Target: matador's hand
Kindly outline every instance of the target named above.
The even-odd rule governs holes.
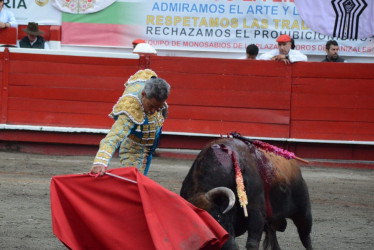
[[[104,175],[106,171],[106,167],[105,166],[96,164],[97,165],[93,165],[90,172],[88,173],[91,175],[98,176],[102,176]]]

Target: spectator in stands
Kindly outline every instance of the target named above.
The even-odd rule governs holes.
[[[27,36],[23,37],[19,43],[19,47],[22,48],[28,48],[43,49],[47,49],[49,48],[43,37],[41,36],[44,32],[40,30],[39,29],[38,23],[33,22],[29,22],[27,28],[22,30],[27,33]]]
[[[133,48],[134,50],[136,46],[141,43],[146,43],[146,41],[142,39],[137,39],[132,42]]]
[[[278,49],[273,50],[269,52],[262,54],[259,59],[262,60],[267,60],[282,61],[287,64],[296,62],[301,61],[307,61],[307,56],[296,50],[291,50],[292,43],[291,41],[291,37],[285,34],[280,36],[276,40],[278,44]]]
[[[246,59],[251,60],[256,60],[257,54],[258,56],[259,49],[255,44],[251,44],[247,46],[246,51]]]
[[[326,52],[327,54],[322,62],[348,62],[343,58],[339,57],[338,52],[339,49],[337,41],[333,40],[329,40],[326,44]]]
[[[141,43],[137,45],[136,46],[133,50],[133,53],[141,54],[146,55],[157,54],[157,52],[152,46],[147,43]]]
[[[4,0],[0,0],[0,29],[12,27],[17,27],[17,25],[18,25],[13,13],[9,10],[4,8]]]

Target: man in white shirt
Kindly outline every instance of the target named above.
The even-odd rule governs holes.
[[[4,8],[4,0],[0,0],[0,29],[11,27],[17,27],[18,25],[13,13],[7,9]]]
[[[291,37],[285,34],[280,36],[276,40],[278,44],[278,49],[273,50],[269,52],[263,54],[258,58],[261,60],[267,60],[282,61],[287,64],[293,63],[299,61],[307,61],[307,56],[296,50],[291,50],[291,44],[292,46]]]

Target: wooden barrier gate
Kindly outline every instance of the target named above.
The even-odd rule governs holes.
[[[113,122],[107,115],[124,90],[123,83],[139,69],[144,68],[144,60],[162,78],[169,82],[172,88],[168,103],[170,108],[169,115],[164,127],[160,147],[199,149],[209,140],[236,130],[245,136],[262,139],[292,150],[302,157],[311,158],[327,158],[357,160],[374,160],[374,64],[331,63],[301,62],[290,65],[277,62],[203,58],[169,57],[152,56],[148,61],[143,58],[110,58],[85,56],[20,53],[13,49],[6,49],[0,53],[1,119],[0,142],[3,148],[10,143],[40,143],[72,145],[88,145],[97,148],[98,143]]]

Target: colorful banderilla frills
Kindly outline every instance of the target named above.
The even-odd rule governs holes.
[[[227,152],[231,157],[232,161],[234,165],[236,175],[235,176],[236,184],[237,188],[237,192],[239,200],[240,206],[243,207],[245,217],[249,217],[248,216],[246,205],[248,204],[248,200],[247,195],[245,189],[243,178],[235,152],[228,148],[223,144],[221,144],[220,147],[223,151]]]
[[[290,152],[284,149],[279,148],[273,145],[257,140],[251,140],[244,137],[239,134],[241,133],[235,132],[231,132],[228,136],[228,137],[233,136],[231,137],[239,139],[247,143],[251,143],[257,147],[268,152],[270,152],[283,157],[287,159],[294,159],[298,160],[307,164],[310,163],[306,160],[298,157],[292,152]]]
[[[231,151],[231,154],[232,160],[234,164],[236,176],[235,177],[237,188],[237,192],[239,200],[240,206],[243,207],[245,217],[248,217],[246,206],[248,204],[248,200],[245,189],[244,184],[243,178],[235,152]]]

